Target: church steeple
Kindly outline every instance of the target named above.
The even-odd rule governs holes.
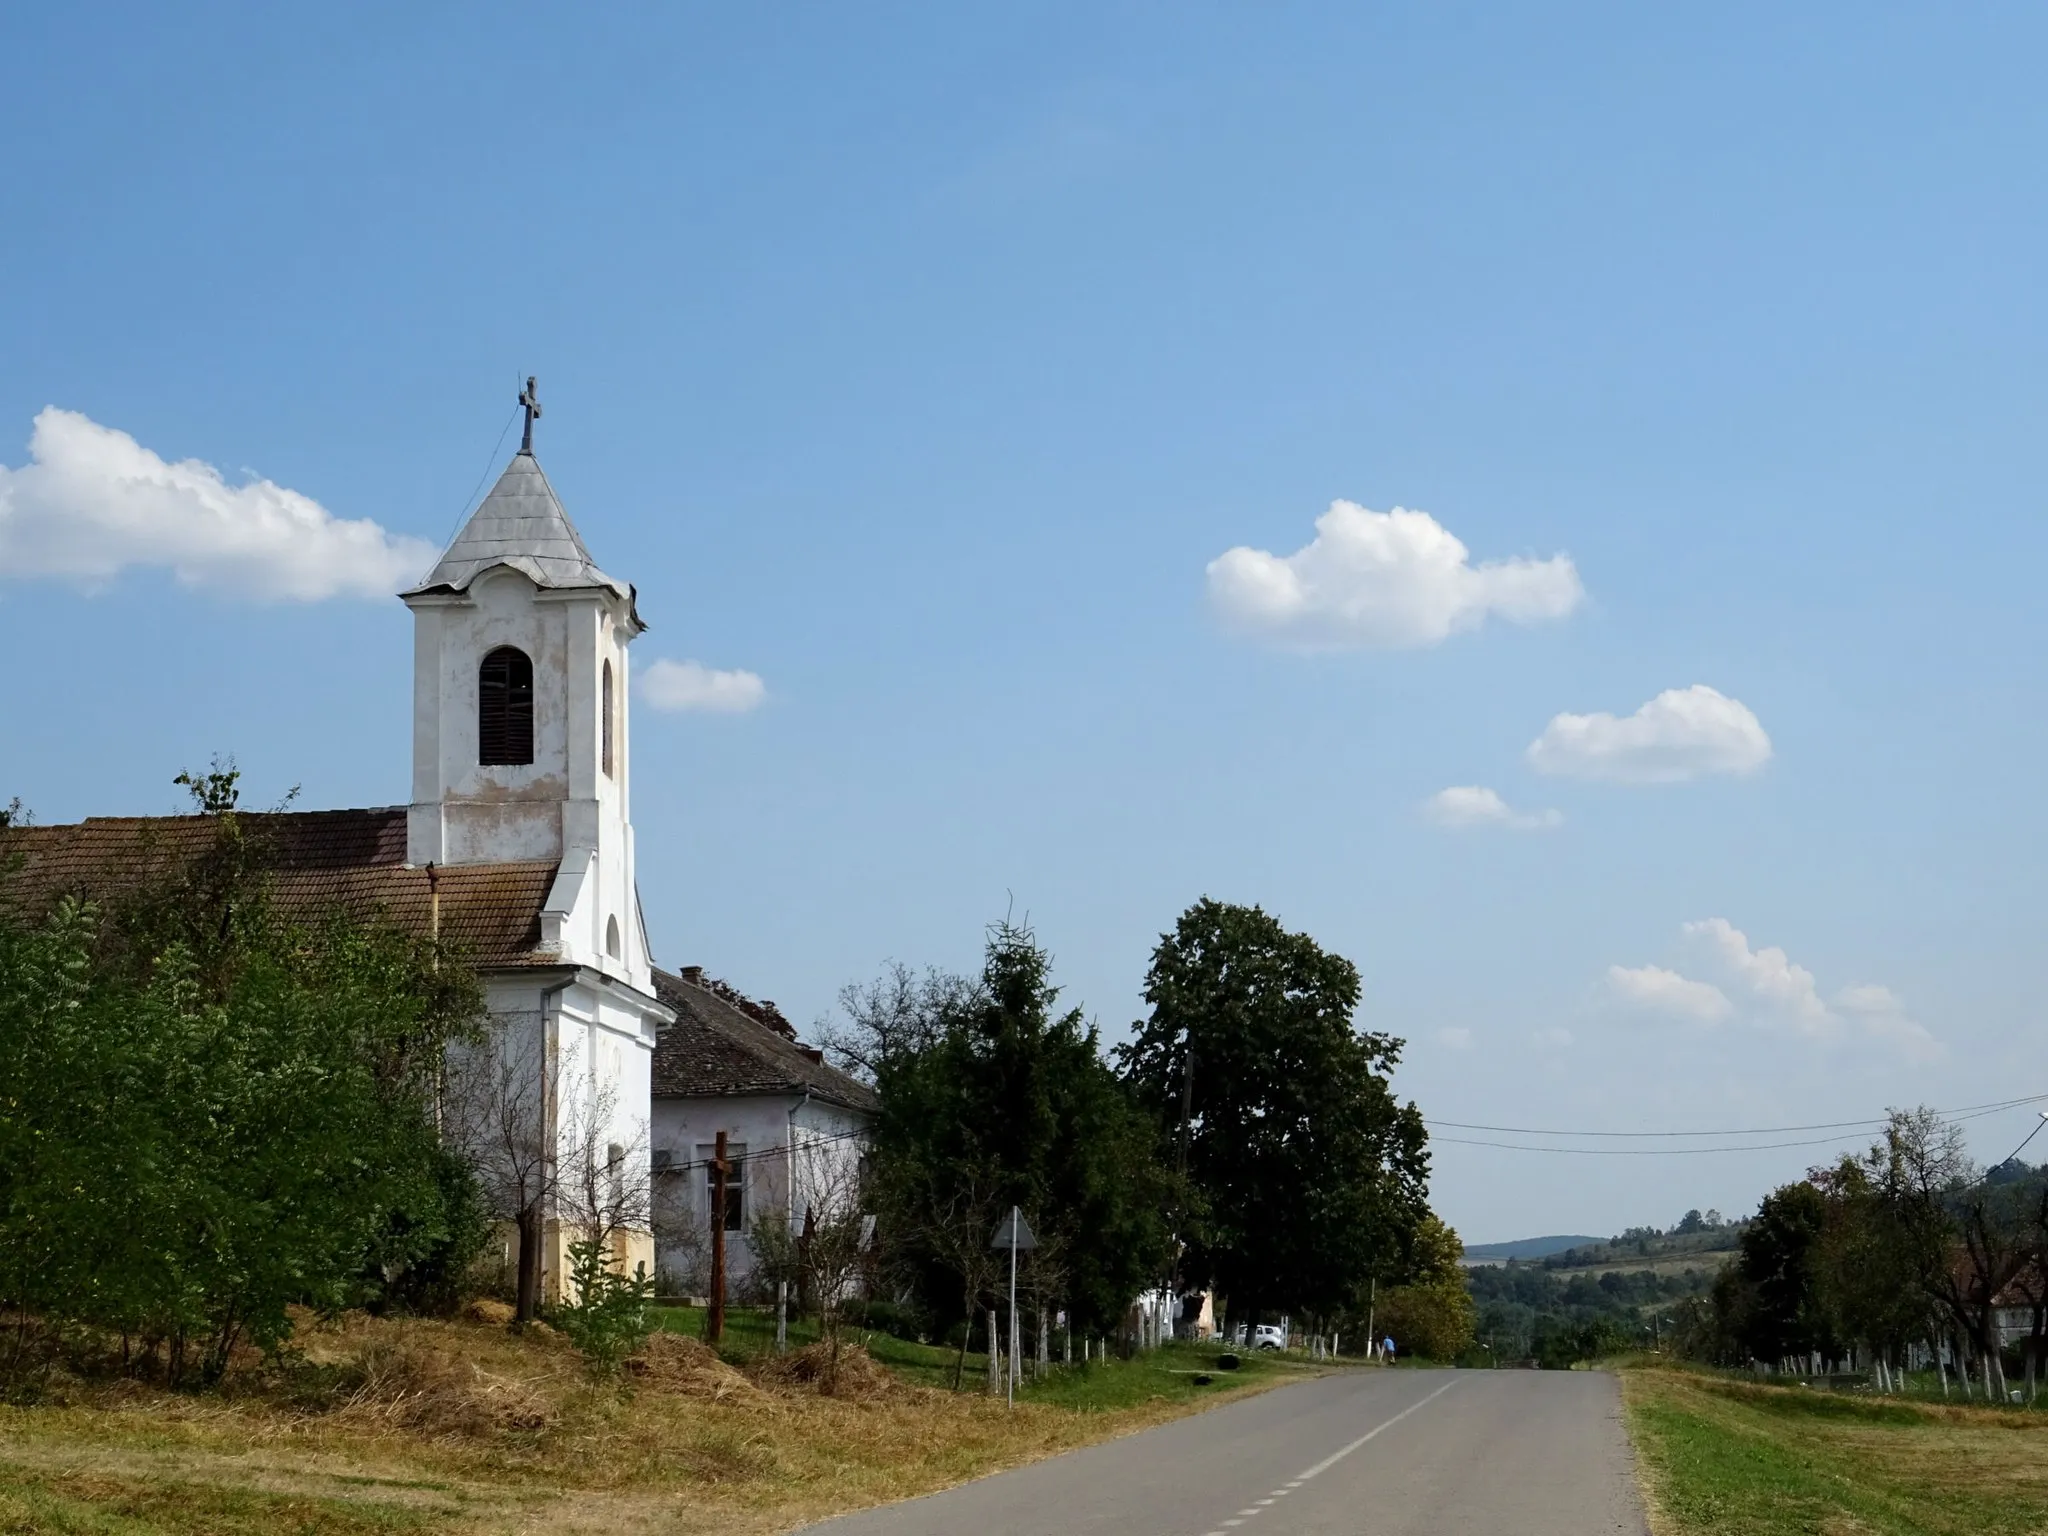
[[[502,566],[518,570],[542,590],[604,589],[625,602],[630,633],[638,635],[646,628],[638,616],[633,586],[608,577],[592,559],[582,539],[532,452],[533,423],[542,413],[532,376],[518,398],[526,418],[521,448],[422,583],[399,595],[407,600],[433,593],[464,593],[484,572]]]
[[[408,826],[408,861],[419,866],[557,861],[559,873],[543,916],[542,942],[569,963],[593,965],[642,986],[647,959],[633,888],[628,647],[643,630],[632,587],[599,569],[531,451],[530,429],[538,407],[530,382],[521,403],[528,412],[528,438],[424,581],[401,595],[415,617],[413,788]]]

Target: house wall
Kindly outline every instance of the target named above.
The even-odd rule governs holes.
[[[726,1131],[729,1144],[747,1147],[740,1171],[747,1224],[773,1215],[800,1227],[807,1187],[850,1178],[864,1152],[868,1116],[797,1094],[721,1097],[656,1097],[651,1118],[656,1168],[655,1238],[657,1263],[665,1293],[702,1294],[707,1283],[711,1200],[707,1169],[697,1162],[697,1147],[715,1145],[718,1131]],[[752,1243],[744,1231],[726,1233],[727,1295],[744,1296],[756,1265]]]

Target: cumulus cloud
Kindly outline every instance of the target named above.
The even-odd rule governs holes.
[[[1286,557],[1242,546],[1227,551],[1207,565],[1208,594],[1217,612],[1232,626],[1302,650],[1423,647],[1438,644],[1454,633],[1475,628],[1490,614],[1523,624],[1567,616],[1585,595],[1577,572],[1569,557],[1521,558],[1471,564],[1468,548],[1427,513],[1398,508],[1383,514],[1339,499],[1316,522],[1316,537]]]
[[[1927,1029],[1910,1016],[1902,999],[1886,986],[1868,983],[1847,986],[1826,999],[1813,972],[1792,960],[1781,946],[1754,946],[1747,935],[1723,917],[1684,923],[1681,933],[1696,951],[1697,969],[1714,979],[1698,979],[1654,965],[1631,968],[1612,965],[1607,974],[1608,991],[1620,1002],[1639,1009],[1711,1024],[1732,1018],[1762,1032],[1796,1036],[1822,1044],[1878,1046],[1920,1063],[1940,1058],[1943,1049]]]
[[[1655,965],[1631,968],[1616,965],[1609,968],[1607,979],[1609,991],[1625,1005],[1668,1014],[1703,1023],[1717,1023],[1732,1014],[1732,1004],[1719,988]]]
[[[1910,1059],[1923,1062],[1938,1059],[1943,1053],[1942,1048],[1927,1029],[1907,1014],[1903,1000],[1884,985],[1866,984],[1843,988],[1833,999],[1833,1007],[1869,1036],[1888,1043]]]
[[[641,696],[652,709],[668,712],[744,713],[755,709],[766,699],[766,689],[762,678],[751,671],[711,669],[694,660],[676,661],[662,659],[654,661],[640,677]]]
[[[428,570],[438,551],[422,540],[390,534],[374,521],[338,519],[313,499],[261,478],[233,484],[216,467],[197,460],[167,461],[128,435],[76,413],[48,406],[35,418],[25,467],[0,467],[0,577],[66,579],[90,586],[104,584],[129,567],[169,570],[180,583],[258,599],[388,598]]]
[[[1772,756],[1772,744],[1752,710],[1705,684],[1663,691],[1625,719],[1606,713],[1556,715],[1526,753],[1531,766],[1547,774],[1630,783],[1675,783],[1708,774],[1744,774],[1758,769]]]
[[[1454,829],[1494,826],[1520,831],[1548,830],[1562,824],[1562,813],[1554,808],[1533,812],[1516,812],[1492,789],[1479,786],[1454,786],[1439,791],[1423,803],[1424,815],[1439,825]]]
[[[1814,974],[1792,961],[1781,947],[1772,946],[1753,950],[1746,935],[1722,917],[1685,923],[1683,933],[1703,942],[1729,977],[1756,1003],[1805,1032],[1825,1038],[1839,1034],[1839,1022],[1820,999]]]

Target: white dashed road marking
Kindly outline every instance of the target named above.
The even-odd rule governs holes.
[[[1337,1464],[1380,1434],[1448,1392],[1457,1382],[1455,1378],[1424,1398],[1379,1424],[1250,1506],[1238,1511],[1235,1517],[1221,1521],[1218,1529],[1207,1532],[1203,1536],[1222,1536],[1259,1514],[1262,1510]]]

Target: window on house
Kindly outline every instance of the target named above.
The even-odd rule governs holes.
[[[745,1231],[745,1145],[728,1141],[724,1228],[730,1232]],[[716,1146],[712,1144],[697,1144],[696,1158],[705,1168],[705,1201],[704,1210],[707,1220],[713,1207],[718,1183],[718,1176],[715,1164]]]
[[[532,661],[524,652],[510,646],[497,648],[484,657],[479,670],[479,762],[484,765],[522,765],[534,762],[534,710]]]
[[[617,961],[621,955],[621,933],[618,921],[615,915],[607,919],[606,950],[609,957]]]
[[[610,661],[606,660],[602,667],[601,700],[601,765],[603,773],[608,776],[614,776],[614,695],[613,670]]]

